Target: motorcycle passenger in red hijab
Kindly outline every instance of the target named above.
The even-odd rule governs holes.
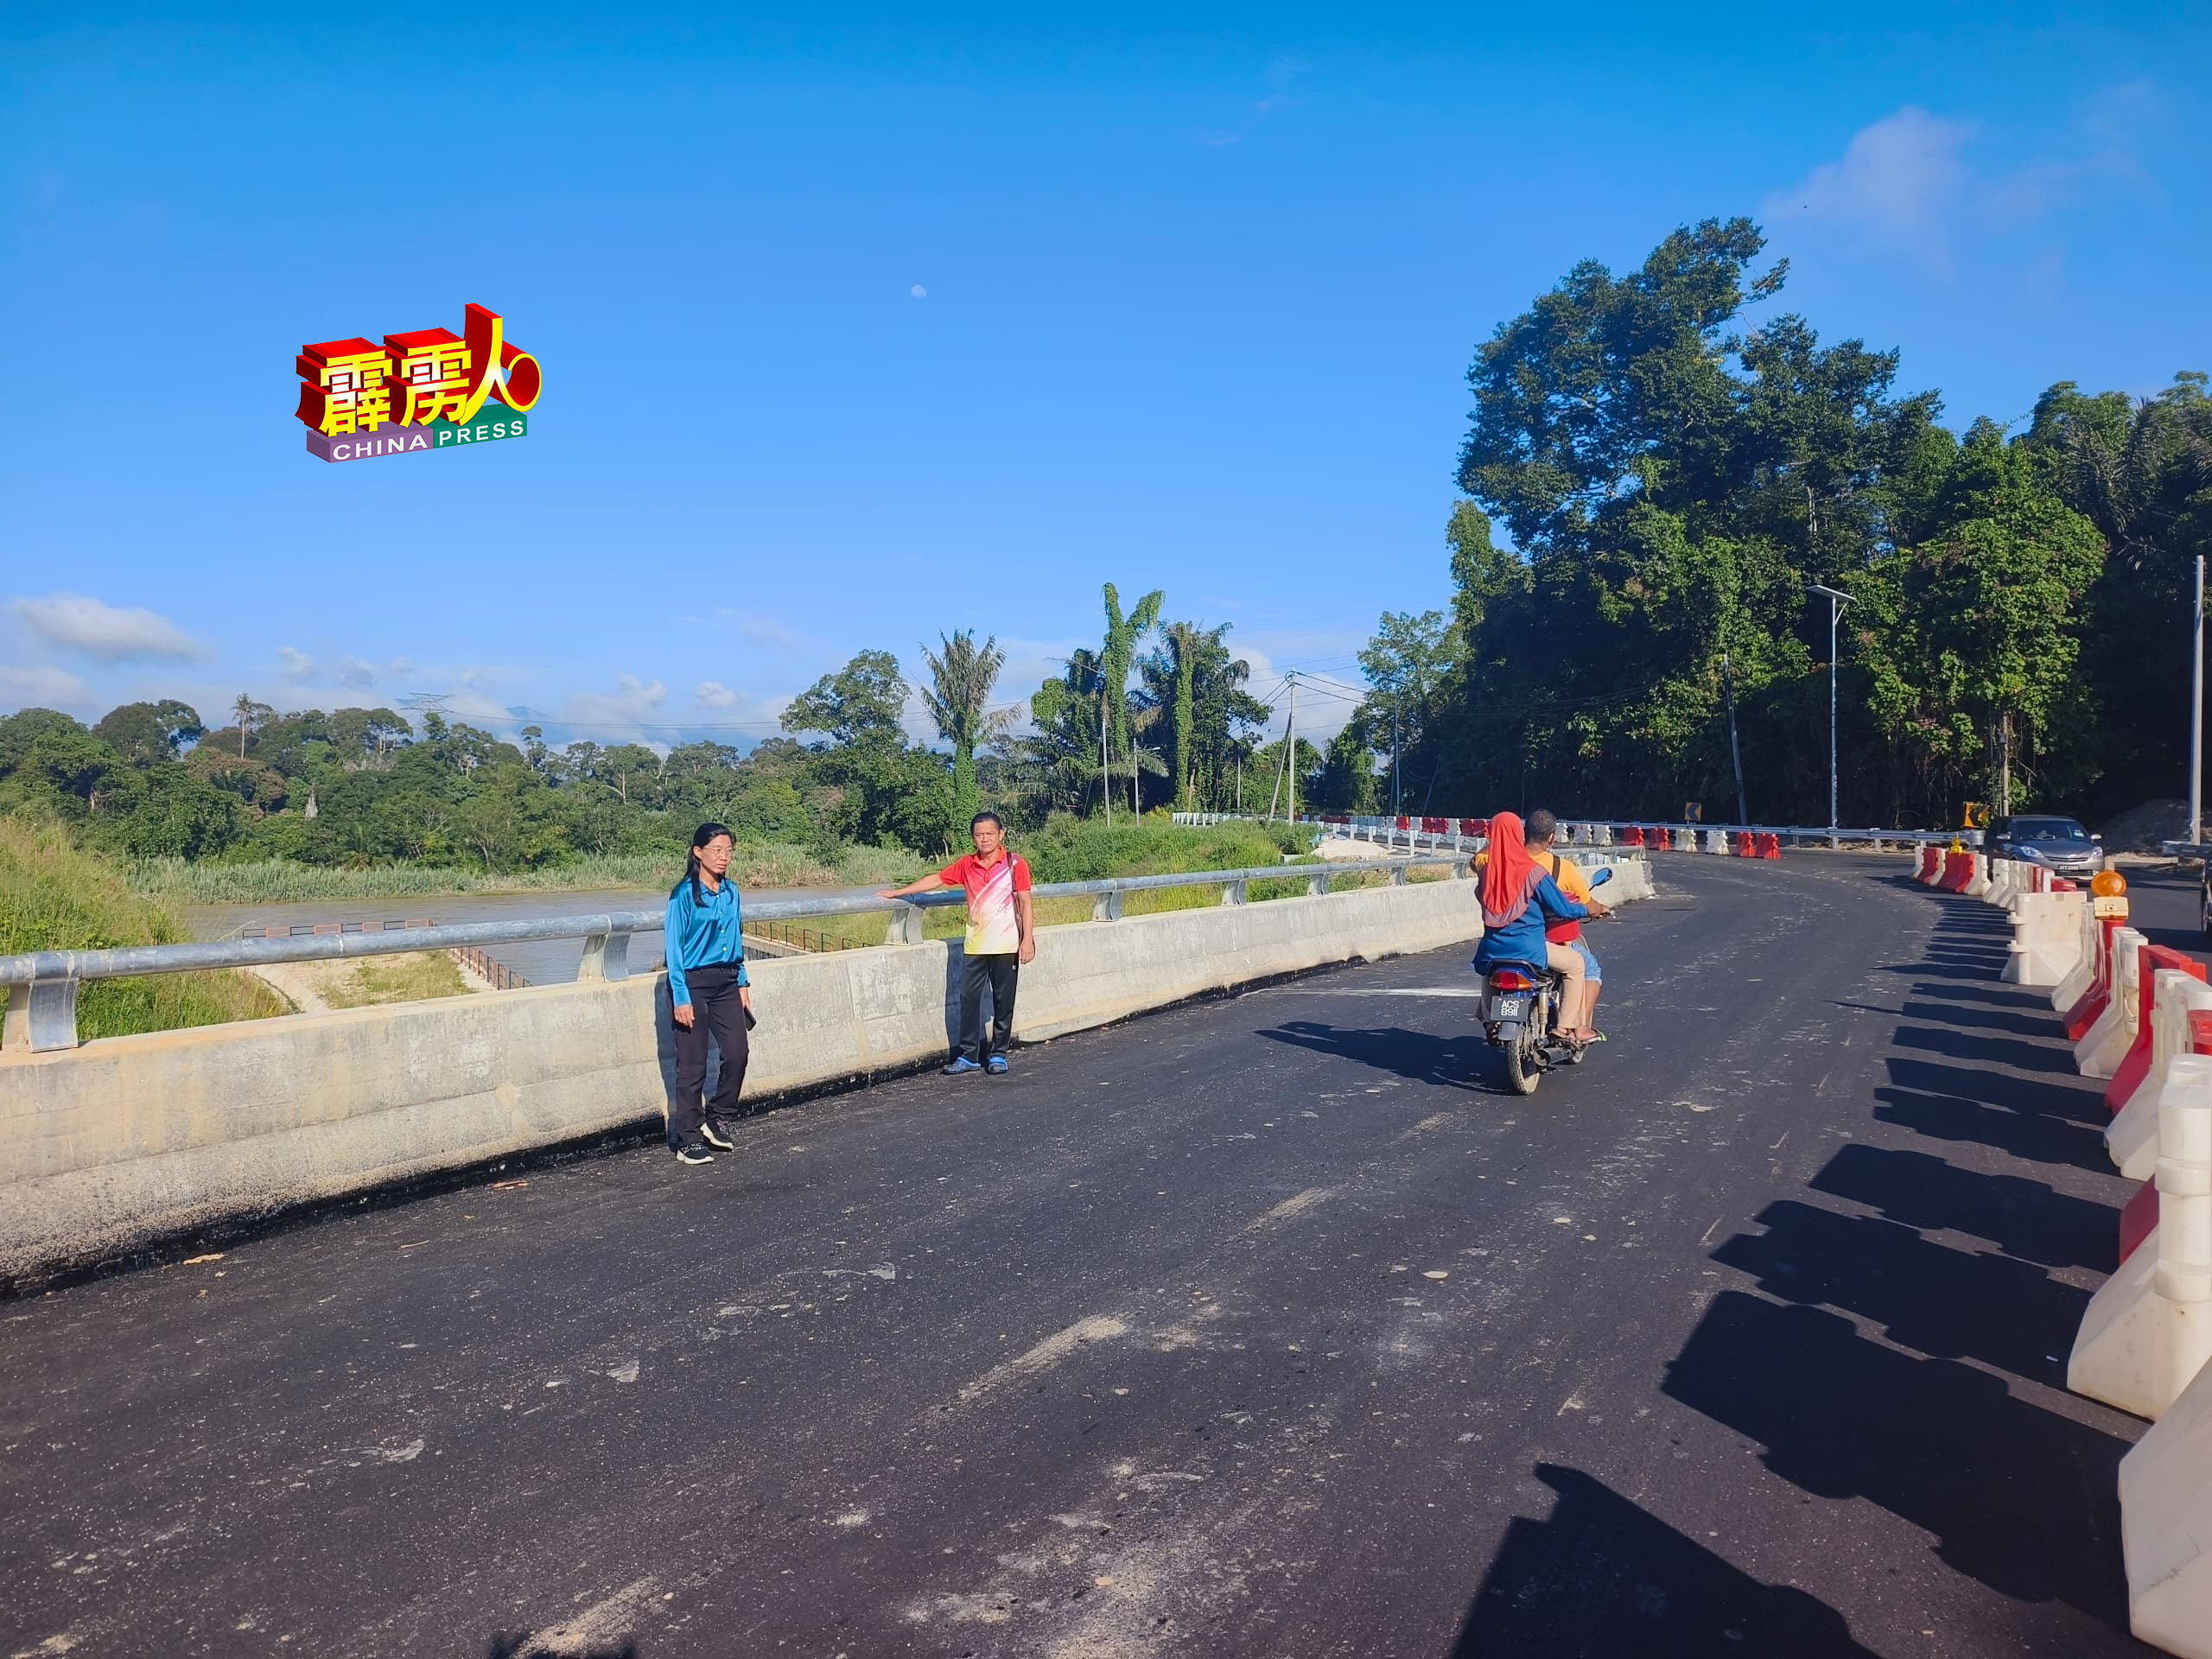
[[[1567,897],[1527,852],[1522,818],[1510,812],[1496,815],[1490,823],[1490,847],[1478,886],[1484,931],[1471,964],[1484,974],[1493,966],[1508,963],[1548,967],[1567,981],[1562,1007],[1580,1007],[1584,962],[1570,946],[1548,943],[1544,937],[1548,924],[1588,918],[1586,906]],[[1594,1040],[1595,1033],[1586,1027],[1563,1029],[1557,1034],[1577,1044]]]

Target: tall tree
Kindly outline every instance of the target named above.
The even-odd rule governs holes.
[[[976,754],[979,742],[987,741],[1005,721],[988,712],[989,699],[1006,657],[992,635],[979,647],[969,630],[940,636],[940,651],[922,652],[931,678],[919,693],[942,737],[952,746],[953,758],[947,836],[951,841],[979,809]]]
[[[2092,706],[2076,677],[2078,614],[2104,563],[2105,543],[2094,525],[2036,483],[2031,459],[1985,424],[1968,436],[1950,494],[1953,517],[1926,545],[1887,554],[1853,585],[1867,607],[1854,629],[1857,652],[1871,674],[1871,705],[1885,734],[1914,769],[1925,814],[1955,809],[1967,791],[2016,807],[2032,798],[2037,763],[2052,747],[2060,715],[2075,729],[2086,726]],[[2026,787],[2012,787],[2016,772]]]
[[[779,721],[785,732],[823,734],[838,747],[903,742],[902,718],[909,690],[894,654],[877,649],[860,652],[835,674],[826,674],[785,708]]]
[[[1103,588],[1106,627],[1099,660],[1107,708],[1110,755],[1128,756],[1130,753],[1129,711],[1127,696],[1128,682],[1136,643],[1156,625],[1164,601],[1164,592],[1156,589],[1146,594],[1125,615],[1116,584],[1108,582]],[[1133,810],[1139,807],[1135,769],[1130,773]]]
[[[1206,636],[1194,623],[1176,622],[1164,629],[1166,645],[1173,666],[1173,695],[1171,724],[1172,773],[1174,798],[1183,810],[1192,810],[1196,800],[1196,679],[1198,663]]]

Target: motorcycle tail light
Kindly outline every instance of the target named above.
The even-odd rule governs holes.
[[[1532,988],[1531,982],[1518,971],[1501,970],[1492,975],[1490,981],[1491,988],[1497,990],[1520,991]]]

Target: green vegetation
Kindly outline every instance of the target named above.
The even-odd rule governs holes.
[[[1401,757],[1406,811],[1471,812],[1543,804],[1567,812],[1675,815],[1694,800],[1711,821],[1737,817],[1728,728],[1732,680],[1750,813],[1765,822],[1824,823],[1827,808],[1828,614],[1815,582],[1850,593],[1839,654],[1843,822],[1955,823],[1963,801],[2063,804],[2095,817],[2174,791],[2186,764],[2191,563],[2212,548],[2212,399],[2195,372],[2147,401],[2055,384],[2017,434],[1986,419],[1946,430],[1938,393],[1894,394],[1900,356],[1850,340],[1824,346],[1802,315],[1752,314],[1782,291],[1786,261],[1754,273],[1762,233],[1741,219],[1682,228],[1625,274],[1586,261],[1479,347],[1467,377],[1476,404],[1458,475],[1466,494],[1446,529],[1455,597],[1451,612],[1387,615],[1360,661],[1368,683],[1346,734],[1316,761],[1302,797],[1326,809],[1358,810],[1387,797],[1389,757]]]
[[[167,907],[127,892],[118,868],[74,846],[60,823],[21,812],[0,817],[0,955],[48,950],[97,949],[180,942],[189,937]],[[270,1016],[286,1012],[281,1001],[261,983],[240,973],[216,972],[90,982],[80,990],[78,1029],[85,1038],[113,1036]]]
[[[667,887],[672,880],[670,860],[661,854],[592,855],[530,870],[486,872],[409,860],[360,868],[313,866],[276,858],[242,862],[156,859],[131,864],[126,874],[132,890],[177,905],[230,905],[477,893],[552,892]],[[925,861],[900,849],[848,847],[826,860],[807,849],[743,842],[737,847],[733,868],[747,890],[789,887],[887,885],[910,880]]]
[[[1159,812],[1140,820],[1118,819],[1110,828],[1099,820],[1082,820],[1065,814],[1055,815],[1037,830],[1015,837],[1015,848],[1029,861],[1034,879],[1041,884],[1097,880],[1108,877],[1262,867],[1280,863],[1285,856],[1310,854],[1316,831],[1290,824],[1238,821],[1201,828],[1178,827]]]
[[[314,976],[316,989],[331,1008],[348,1008],[467,995],[467,987],[454,958],[442,952],[422,952],[360,959],[357,961],[307,964],[302,967],[327,970]]]

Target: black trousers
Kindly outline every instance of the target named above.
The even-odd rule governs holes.
[[[965,957],[961,991],[960,1053],[979,1063],[1010,1048],[1018,976],[1018,958],[1014,953],[971,955]],[[983,995],[988,987],[993,1010],[993,1026],[987,1034],[982,1015]]]
[[[693,1025],[673,1027],[677,1057],[676,1093],[669,1116],[669,1136],[677,1147],[700,1142],[702,1113],[722,1122],[734,1116],[748,1061],[748,1031],[739,998],[738,965],[725,963],[692,969],[687,975],[693,1011]],[[721,1054],[721,1066],[713,1098],[704,1098],[709,1036]]]

